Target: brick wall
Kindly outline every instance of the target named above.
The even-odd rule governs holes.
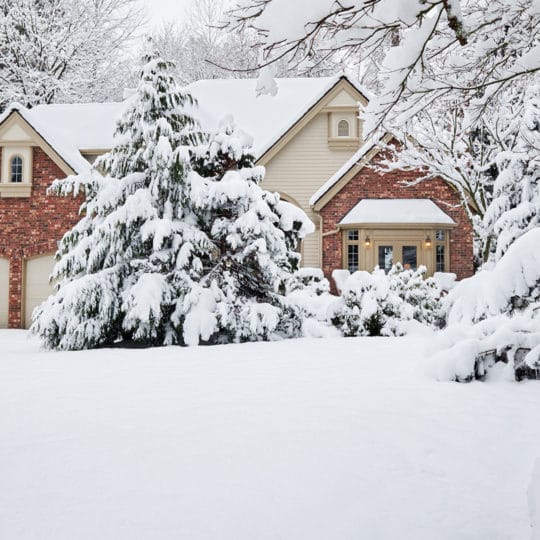
[[[458,224],[450,233],[450,271],[457,274],[458,280],[473,275],[473,238],[471,225],[456,193],[441,178],[425,181],[413,186],[404,186],[401,182],[414,180],[418,175],[413,171],[397,171],[389,173],[380,173],[369,167],[364,167],[320,212],[323,218],[323,233],[333,233],[341,219],[363,198],[429,198]],[[329,279],[333,270],[342,267],[342,235],[339,233],[323,236],[323,271]],[[377,163],[378,156],[372,162]]]
[[[66,176],[41,148],[33,147],[33,184],[31,196],[23,198],[0,198],[0,257],[8,257],[10,264],[9,293],[9,315],[8,324],[10,328],[21,328],[23,324],[22,315],[23,281],[24,263],[27,258],[56,252],[57,240],[78,221],[78,212],[82,199],[48,196],[46,190],[54,180]]]

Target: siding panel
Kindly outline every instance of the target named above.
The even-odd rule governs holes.
[[[274,157],[266,165],[266,176],[261,186],[270,191],[277,191],[295,200],[315,224],[317,230],[305,239],[303,247],[303,266],[321,267],[321,242],[319,217],[310,208],[309,199],[350,157],[355,149],[330,150],[328,143],[328,113],[321,113],[312,120]]]

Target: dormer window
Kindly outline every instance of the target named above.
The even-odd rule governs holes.
[[[343,119],[338,122],[338,134],[337,132],[338,137],[349,137],[350,135],[350,126],[348,121]]]
[[[15,156],[11,158],[10,171],[10,178],[12,183],[22,183],[23,179],[23,159],[19,156]]]

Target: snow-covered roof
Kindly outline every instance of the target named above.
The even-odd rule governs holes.
[[[12,103],[0,116],[0,125],[13,113],[18,113],[36,133],[44,139],[49,145],[65,162],[72,170],[78,173],[85,173],[90,170],[90,166],[87,160],[83,158],[76,144],[72,139],[73,134],[59,122],[55,122],[50,119],[44,118],[36,109],[29,109],[22,105],[17,103]]]
[[[393,223],[405,224],[409,223],[420,224],[455,225],[455,221],[438,207],[434,202],[429,199],[362,199],[349,211],[339,223],[341,225]]]
[[[39,105],[30,110],[31,117],[43,124],[47,125],[52,132],[57,132],[62,136],[69,136],[70,141],[77,149],[85,151],[109,149],[112,147],[116,121],[121,115],[125,107],[125,102],[117,102],[113,103],[96,103]]]
[[[200,104],[196,115],[207,130],[213,130],[225,116],[232,115],[236,124],[253,138],[253,153],[258,159],[299,120],[330,90],[343,78],[365,95],[366,91],[344,76],[319,78],[286,78],[276,79],[278,90],[277,95],[256,95],[257,79],[218,79],[197,81],[186,87]],[[125,101],[116,103],[97,103],[41,105],[28,109],[21,105],[14,104],[0,116],[0,123],[15,109],[39,133],[73,170],[79,173],[88,171],[88,163],[80,154],[85,151],[107,150],[112,147],[116,121],[121,115],[126,105]]]
[[[276,79],[278,90],[276,95],[256,95],[257,79],[224,79],[202,80],[190,84],[188,88],[199,103],[199,115],[206,129],[214,129],[225,114],[231,114],[239,127],[253,138],[253,152],[258,159],[286,132],[342,78],[342,76],[316,78],[284,78]],[[360,92],[365,95],[365,91],[347,79]]]

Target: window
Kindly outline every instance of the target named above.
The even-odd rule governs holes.
[[[348,270],[352,273],[357,271],[359,266],[358,247],[360,247],[356,244],[349,244],[347,252]]]
[[[437,245],[436,248],[436,272],[444,272],[445,270],[445,246],[443,245]]]
[[[338,137],[349,137],[350,135],[350,129],[349,122],[343,119],[338,122]]]
[[[390,245],[386,246],[378,246],[378,267],[388,273],[392,267],[393,263],[393,246]]]
[[[435,272],[446,272],[446,252],[445,254],[446,246],[446,241],[447,235],[445,230],[436,230],[435,235]]]
[[[23,179],[22,170],[23,164],[21,156],[14,156],[11,160],[10,174],[11,182],[14,183],[21,183]]]
[[[345,258],[344,263],[346,267],[351,273],[356,272],[359,268],[359,238],[360,240],[359,232],[356,228],[355,230],[350,230],[344,231],[345,249]]]
[[[417,246],[413,245],[404,245],[402,248],[402,260],[403,268],[408,269],[417,270]]]

